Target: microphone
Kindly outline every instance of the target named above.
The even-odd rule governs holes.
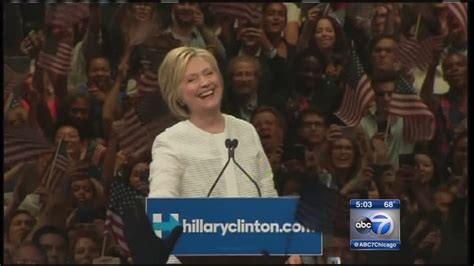
[[[261,191],[259,186],[255,180],[238,164],[234,157],[235,156],[230,157],[237,166],[248,178],[255,186],[257,190],[259,197],[261,197]],[[238,144],[238,140],[236,139],[234,139],[233,141],[232,139],[233,149],[237,148]],[[233,156],[234,155],[234,151],[232,149],[232,154]]]
[[[233,140],[229,139],[226,139],[225,142],[225,146],[228,150],[228,159],[218,176],[212,186],[207,195],[207,197],[209,197],[213,191],[218,182],[222,176],[223,173],[227,167],[231,159],[234,155],[234,144]]]

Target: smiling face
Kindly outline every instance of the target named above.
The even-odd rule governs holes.
[[[335,141],[334,141],[331,153],[331,160],[333,165],[336,169],[343,170],[347,170],[351,168],[354,162],[354,147],[352,143],[349,139],[341,138]]]
[[[425,154],[416,154],[414,158],[415,160],[415,179],[418,183],[423,184],[425,184],[430,183],[434,176],[434,167],[433,162],[431,158]]]
[[[261,141],[264,150],[272,150],[277,145],[282,142],[282,129],[275,114],[265,111],[266,112],[261,112],[255,115],[253,119],[252,123],[256,129]]]
[[[336,38],[336,35],[335,30],[330,20],[325,18],[319,20],[316,26],[315,35],[316,46],[321,50],[323,51],[327,51],[333,49]]]
[[[64,126],[60,128],[57,130],[55,138],[55,143],[58,144],[61,138],[64,143],[65,143],[66,147],[66,152],[68,153],[69,157],[75,159],[79,159],[81,151],[81,145],[79,132],[76,128],[69,126]]]
[[[32,229],[35,223],[35,222],[32,216],[28,214],[24,213],[20,213],[18,214],[12,218],[8,231],[8,239],[10,243],[15,244],[20,244],[25,238]]]
[[[204,58],[198,56],[191,59],[185,70],[184,76],[181,82],[181,90],[182,100],[189,110],[190,114],[203,114],[207,113],[220,112],[221,102],[223,91],[222,81],[218,72]]]
[[[108,59],[103,57],[100,57],[92,59],[89,65],[88,77],[90,82],[96,85],[100,90],[105,91],[107,88],[111,83],[111,70],[110,63]]]

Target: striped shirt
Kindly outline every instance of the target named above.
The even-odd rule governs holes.
[[[224,132],[216,134],[209,133],[197,127],[188,120],[182,121],[167,129],[155,138],[152,148],[152,162],[150,166],[150,190],[149,197],[205,197],[216,179],[228,158],[225,139],[230,138],[239,140],[238,146],[235,150],[235,159],[250,176],[258,183],[263,196],[277,196],[273,180],[273,176],[269,162],[264,152],[255,128],[249,123],[229,115],[224,115],[225,121],[225,128]],[[238,168],[234,163],[230,162],[223,175],[212,192],[211,197],[254,197],[259,195],[254,185]]]

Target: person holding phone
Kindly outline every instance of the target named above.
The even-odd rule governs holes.
[[[226,52],[220,40],[214,35],[209,33],[205,28],[204,21],[204,17],[198,2],[184,2],[182,3],[178,3],[172,4],[172,21],[169,28],[165,29],[164,33],[170,32],[174,38],[181,41],[183,45],[210,50],[209,51],[220,61],[224,61],[226,58]]]
[[[396,80],[395,76],[386,78],[378,78],[374,76],[371,84],[375,93],[375,105],[370,108],[368,114],[362,118],[360,124],[368,136],[372,141],[376,139],[382,141],[386,145],[388,160],[395,168],[399,169],[399,155],[412,153],[414,148],[414,142],[406,139],[404,132],[404,123],[403,118],[389,115],[389,108],[392,95],[395,89]],[[375,43],[375,47],[372,55],[374,62],[378,62],[379,54],[379,50],[388,49],[394,49],[392,45],[393,39],[382,39]],[[385,61],[396,60],[391,55],[383,59],[380,64]]]

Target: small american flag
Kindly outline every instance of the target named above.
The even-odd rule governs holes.
[[[46,34],[44,46],[40,52],[38,59],[37,65],[44,69],[60,75],[65,75],[69,72],[72,58],[72,53],[73,47],[70,45],[59,41],[59,37],[54,35],[50,32],[47,32]]]
[[[139,191],[127,185],[121,181],[117,180],[112,183],[110,190],[110,195],[105,224],[105,228],[111,232],[114,238],[120,247],[128,257],[130,254],[130,250],[126,241],[124,230],[124,223],[122,217],[125,215],[124,210],[125,208],[134,207],[138,207],[135,202],[138,200],[144,200],[145,196]]]
[[[463,30],[467,33],[468,20],[467,13],[467,3],[457,2],[458,3],[452,2],[448,3],[444,3],[448,5],[448,9],[449,11],[452,15],[460,24]]]
[[[417,94],[414,88],[403,78],[399,78],[396,83],[395,89],[390,101],[389,110],[390,115],[398,116],[404,118],[404,135],[407,140],[414,141],[418,141],[429,140],[433,138],[435,127],[435,123],[434,116],[427,106],[423,102]]]
[[[351,60],[348,69],[348,73],[346,89],[339,110],[335,112],[335,115],[347,125],[352,127],[358,125],[368,105],[373,102],[375,95],[370,83],[370,81],[355,51],[351,51]]]
[[[53,153],[55,149],[54,145],[49,140],[45,138],[40,130],[25,124],[26,125],[13,126],[9,125],[4,128],[4,165],[6,166],[15,164],[24,161],[32,160],[41,155],[48,153]]]
[[[61,179],[63,179],[68,169],[71,160],[70,160],[66,150],[66,143],[61,140],[58,145],[57,156],[53,157],[49,167],[43,176],[42,183],[48,191],[54,192],[59,183]]]
[[[124,115],[123,120],[121,124],[118,136],[118,141],[121,148],[125,153],[129,154],[143,146],[146,146],[150,140],[148,130],[141,121],[140,121],[134,108],[130,108]]]
[[[4,107],[10,107],[13,101],[18,100],[25,94],[25,90],[23,85],[28,74],[21,74],[16,72],[7,65],[4,65]],[[5,112],[8,109],[4,108],[4,109]]]
[[[137,88],[141,94],[146,93],[158,92],[159,90],[159,86],[157,74],[154,72],[149,70],[145,70],[140,76],[138,80]]]
[[[433,59],[433,48],[434,40],[435,36],[431,36],[424,39],[420,41],[407,38],[402,35],[399,43],[398,47],[395,52],[401,64],[405,69],[409,69],[415,66],[422,70],[426,70]]]
[[[87,3],[60,3],[58,4],[52,4],[47,7],[45,18],[45,25],[53,27],[64,28],[73,27],[82,20],[86,19],[90,15],[89,8]]]
[[[296,219],[307,228],[325,233],[326,232],[344,234],[348,234],[349,227],[348,223],[349,219],[349,209],[348,200],[335,190],[326,187],[318,180],[312,180],[305,184],[303,188],[297,210]]]
[[[262,16],[261,12],[256,8],[255,4],[249,3],[234,3],[226,2],[224,3],[210,3],[206,4],[211,11],[215,14],[232,18],[241,19],[248,21],[252,23],[257,23],[261,21]]]
[[[107,149],[104,145],[100,144],[96,144],[94,148],[93,147],[92,160],[92,164],[96,166],[99,166],[102,162],[105,156]]]

